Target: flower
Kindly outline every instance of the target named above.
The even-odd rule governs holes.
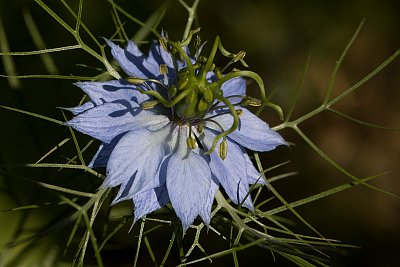
[[[75,84],[87,94],[91,100],[80,106],[68,109],[76,116],[65,124],[81,132],[101,141],[100,147],[88,167],[106,167],[107,175],[101,187],[120,187],[113,204],[125,200],[132,200],[134,205],[134,217],[135,221],[165,205],[170,202],[185,231],[191,225],[196,217],[200,216],[205,223],[209,225],[212,204],[216,193],[221,185],[231,200],[237,204],[241,203],[250,210],[254,209],[249,193],[249,184],[264,183],[245,150],[268,151],[285,143],[284,139],[264,122],[239,104],[246,98],[246,81],[241,77],[230,77],[220,75],[211,64],[216,51],[208,58],[201,57],[191,58],[186,46],[171,42],[163,38],[160,43],[153,42],[146,57],[131,40],[125,50],[107,39],[113,56],[127,76],[125,79],[102,82],[79,82]]]

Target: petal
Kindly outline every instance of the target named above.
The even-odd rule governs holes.
[[[158,115],[150,111],[143,110],[140,108],[134,102],[122,101],[119,103],[107,103],[91,109],[75,117],[71,120],[65,123],[65,125],[70,126],[79,131],[95,138],[105,143],[110,143],[112,139],[122,133],[140,128],[165,122],[165,121],[169,121],[167,117],[160,115]]]
[[[247,153],[245,152],[244,151],[244,156],[246,160],[246,163],[247,179],[250,185],[251,184],[262,184],[266,185],[266,181],[254,166]]]
[[[140,219],[144,216],[154,211],[159,209],[169,202],[168,192],[165,185],[149,190],[133,196],[132,200],[134,204],[134,223]]]
[[[215,195],[218,190],[219,186],[219,183],[217,179],[213,176],[211,180],[211,182],[208,194],[207,199],[203,207],[200,212],[200,216],[206,225],[208,225],[210,224],[211,216],[211,210]]]
[[[70,108],[61,108],[68,111],[69,111],[75,115],[77,115],[86,111],[96,106],[95,105],[93,102],[89,101],[90,102],[85,102],[85,103],[79,106]]]
[[[109,40],[105,39],[107,43],[111,48],[111,52],[114,58],[127,75],[144,79],[149,78],[156,78],[159,74],[159,69],[157,73],[154,72],[154,66],[148,62],[143,54],[139,49],[132,41],[128,41],[128,45],[125,50],[120,47]]]
[[[173,60],[171,54],[164,50],[158,42],[154,41],[153,41],[149,51],[149,56],[148,54],[147,61],[149,62],[153,62],[153,63],[158,69],[153,71],[156,73],[160,73],[160,74],[157,79],[161,81],[166,85],[168,85],[175,80],[176,76],[176,72],[174,66]],[[161,74],[160,71],[160,67],[161,65],[165,65],[168,69],[168,73],[166,74]]]
[[[208,164],[204,158],[190,150],[186,145],[187,131],[187,127],[180,127],[178,147],[169,159],[167,169],[167,178],[166,183],[170,200],[175,211],[182,223],[184,231],[191,225],[196,217],[201,211],[208,198],[211,180],[211,173]]]
[[[125,80],[113,80],[105,82],[78,82],[74,84],[82,89],[96,105],[100,105],[106,102],[111,102],[122,99],[126,100],[133,101],[139,104],[150,99],[148,95],[140,93],[133,84],[131,84]]]
[[[245,156],[240,146],[233,142],[227,139],[228,150],[227,157],[223,160],[219,157],[217,148],[213,153],[210,154],[211,159],[210,166],[211,171],[215,176],[223,187],[228,196],[235,204],[239,204],[243,202],[243,206],[253,211],[253,206],[250,195],[248,195],[249,189],[249,183],[247,179],[247,174],[246,169],[247,165]],[[205,130],[205,137],[204,142],[208,148],[210,147],[215,136],[215,134],[209,130]]]
[[[271,129],[270,128],[267,123],[266,123],[246,109],[241,107],[242,112],[243,111],[239,118],[239,126],[233,133],[229,134],[229,137],[239,144],[249,149],[256,151],[269,151],[275,149],[277,146],[286,144],[285,140],[283,139],[281,135]],[[229,112],[228,114],[224,113],[224,114],[212,118],[218,123],[226,130],[227,130],[231,127],[233,122],[233,117]],[[211,122],[206,122],[205,126],[211,129],[215,130],[219,132],[219,127],[215,123]]]
[[[92,168],[101,167],[106,167],[110,156],[113,150],[123,135],[122,133],[121,135],[117,136],[109,143],[102,143],[99,148],[95,155],[93,157],[91,161],[88,166],[88,167]]]
[[[107,167],[107,177],[101,187],[114,187],[124,183],[125,187],[121,186],[120,191],[114,201],[117,202],[131,198],[139,192],[150,190],[161,185],[165,182],[160,180],[158,173],[165,154],[165,148],[167,145],[167,137],[170,133],[171,127],[167,125],[159,130],[154,132],[146,129],[139,130],[125,134],[118,143],[111,154]],[[134,181],[128,184],[126,181],[134,177]]]
[[[246,92],[246,80],[240,77],[238,77],[229,80],[223,83],[221,87],[223,94],[225,98],[229,97],[229,98],[228,98],[231,103],[234,104],[240,103],[243,99],[244,98],[236,97],[230,97],[231,96],[245,96]]]

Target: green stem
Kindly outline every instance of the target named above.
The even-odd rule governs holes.
[[[232,72],[215,82],[220,86],[225,82],[231,79],[239,77],[247,77],[253,79],[257,84],[260,90],[260,95],[263,103],[259,109],[257,110],[256,115],[259,115],[264,107],[266,106],[270,107],[275,110],[278,114],[280,119],[283,120],[283,112],[281,108],[277,105],[269,101],[266,95],[265,90],[264,83],[262,79],[257,73],[250,71],[234,71],[236,72]]]
[[[184,8],[188,11],[188,19],[185,28],[182,40],[185,40],[188,36],[190,32],[194,19],[199,1],[200,0],[195,0],[192,6],[191,7],[186,4],[183,0],[179,0],[179,1]]]
[[[211,52],[204,67],[200,72],[199,75],[198,74],[200,80],[204,80],[206,79],[206,75],[210,69],[213,63],[220,41],[220,37],[218,36],[216,36]]]
[[[221,101],[228,107],[231,112],[231,114],[233,117],[233,122],[231,128],[226,131],[224,131],[219,134],[214,138],[211,148],[204,154],[207,155],[211,154],[214,150],[216,146],[216,145],[220,139],[225,137],[227,136],[238,128],[239,120],[238,115],[235,110],[233,105],[231,104],[229,100],[221,96],[217,96],[217,99]]]

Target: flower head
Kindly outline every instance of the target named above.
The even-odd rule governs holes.
[[[220,184],[234,204],[242,203],[248,209],[253,210],[252,198],[248,195],[249,185],[257,182],[264,183],[247,154],[245,148],[256,151],[268,151],[285,143],[284,139],[264,122],[241,105],[250,100],[246,95],[246,81],[236,73],[225,75],[220,74],[213,61],[218,45],[217,40],[209,57],[190,57],[187,46],[162,38],[160,43],[153,42],[147,56],[143,54],[133,42],[129,41],[125,50],[107,39],[112,55],[126,75],[124,79],[101,82],[79,82],[75,84],[89,96],[90,101],[69,110],[76,116],[65,124],[81,132],[101,141],[100,147],[90,163],[90,167],[106,167],[107,175],[101,187],[120,187],[114,203],[126,200],[133,200],[135,221],[170,202],[186,230],[198,215],[207,225],[210,221],[211,206]]]

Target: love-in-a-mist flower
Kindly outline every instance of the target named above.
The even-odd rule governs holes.
[[[246,81],[241,76],[251,76],[251,72],[236,71],[222,75],[213,62],[217,49],[226,54],[217,37],[209,57],[198,56],[199,50],[193,58],[189,56],[187,44],[170,41],[163,37],[160,41],[152,44],[146,57],[133,42],[129,41],[125,50],[107,39],[112,55],[126,75],[125,78],[103,82],[79,82],[75,84],[89,96],[90,100],[82,105],[69,110],[76,116],[65,124],[81,132],[101,141],[100,148],[90,163],[90,167],[106,166],[107,174],[102,187],[120,187],[114,203],[126,200],[133,200],[135,221],[170,202],[185,231],[191,225],[196,217],[200,216],[205,223],[209,224],[212,204],[216,193],[220,185],[233,202],[252,210],[253,206],[249,191],[249,185],[259,182],[265,183],[253,165],[244,148],[256,151],[268,151],[285,143],[284,139],[264,122],[243,106],[255,100],[246,96]],[[233,55],[231,62],[242,60],[243,55],[235,59]]]

